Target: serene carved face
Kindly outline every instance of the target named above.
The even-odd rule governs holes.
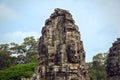
[[[73,49],[70,45],[67,49],[68,59],[69,62],[74,63],[79,63],[80,59],[80,55],[78,50],[77,52],[74,48]]]

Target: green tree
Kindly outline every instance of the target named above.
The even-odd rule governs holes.
[[[25,57],[26,53],[26,51],[25,46],[20,44],[20,45],[16,43],[12,42],[11,44],[10,42],[10,47],[11,45],[10,49],[11,53],[17,56],[17,59],[16,64],[25,63],[27,62]]]
[[[0,70],[3,69],[7,68],[13,65],[15,65],[15,62],[16,58],[11,56],[10,57],[11,53],[9,48],[9,44],[0,44]]]
[[[21,78],[27,78],[31,77],[34,72],[35,67],[39,66],[38,65],[37,63],[28,63],[26,64],[21,64],[14,66],[11,67],[7,69],[3,70],[0,71],[0,80],[21,80]]]
[[[0,69],[4,69],[17,64],[26,63],[33,62],[37,62],[38,60],[37,59],[38,53],[37,49],[38,47],[37,43],[38,43],[37,39],[36,41],[33,36],[29,36],[31,37],[27,37],[25,38],[23,43],[22,44],[18,44],[14,42],[13,42],[9,44],[0,44]]]
[[[24,45],[26,50],[26,59],[28,59],[28,62],[37,62],[38,50],[37,52],[38,47],[38,43],[37,42],[33,36],[29,36],[31,37],[26,37],[24,40],[24,41],[22,45]]]
[[[24,40],[22,44],[11,43],[10,45],[11,45],[10,51],[11,49],[12,54],[16,54],[17,56],[17,62],[18,64],[23,63],[33,62],[37,62],[38,51],[37,50],[37,41],[33,38],[35,37],[32,36],[24,38]]]
[[[106,66],[105,62],[106,58],[106,53],[104,54],[101,53],[100,55],[100,53],[96,55],[93,57],[93,62],[89,63],[87,63],[88,67],[89,67],[88,70],[89,75],[90,79],[91,80],[106,80],[106,75],[107,77],[105,67]]]
[[[20,45],[13,42],[11,43],[10,44],[11,48],[10,49],[12,53],[12,54],[16,54],[21,55],[19,54],[25,55],[26,50],[24,45]]]

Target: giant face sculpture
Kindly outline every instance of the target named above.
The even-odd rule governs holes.
[[[79,63],[80,61],[80,54],[79,50],[75,50],[75,46],[74,48],[73,45],[68,45],[67,47],[67,51],[68,61],[71,63]]]

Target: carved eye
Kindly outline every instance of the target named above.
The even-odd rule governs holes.
[[[75,50],[71,50],[71,53],[74,54],[75,54]]]
[[[80,53],[80,50],[78,50],[77,53]]]

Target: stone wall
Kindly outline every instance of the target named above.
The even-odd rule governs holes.
[[[117,41],[115,41],[109,51],[109,53],[107,59],[107,68],[106,66],[107,76],[108,80],[120,80],[120,38],[118,38]]]

